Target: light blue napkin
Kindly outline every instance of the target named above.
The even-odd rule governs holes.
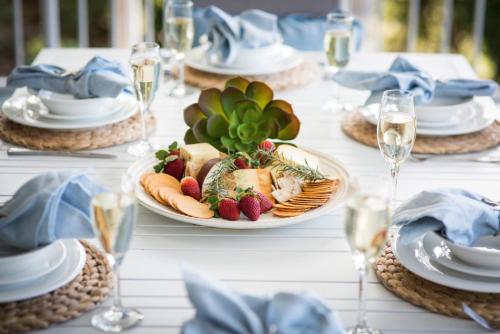
[[[270,45],[281,40],[277,24],[277,16],[257,9],[244,11],[238,16],[233,16],[215,6],[211,6],[198,12],[197,16],[202,18],[208,22],[208,26],[207,35],[211,45],[208,51],[208,55],[224,63],[229,64],[233,62],[241,48],[251,49]]]
[[[336,73],[332,78],[341,85],[355,89],[372,91],[371,95],[368,99],[365,104],[378,103],[384,90],[393,89],[401,89],[410,91],[415,95],[415,104],[424,104],[430,102],[434,96],[453,96],[458,97],[489,96],[493,94],[498,85],[493,81],[489,80],[455,79],[445,81],[433,79],[428,73],[423,71],[404,58],[398,56],[391,65],[388,71],[371,71],[366,72],[343,70]]]
[[[67,73],[65,69],[54,65],[43,64],[30,66],[18,66],[11,72],[7,79],[7,85],[13,87],[21,87],[25,86],[37,90],[48,90],[53,92],[72,95],[77,98],[110,97],[115,97],[123,90],[130,86],[130,81],[124,70],[119,63],[96,56],[89,61],[81,70],[75,73]]]
[[[478,194],[461,189],[453,188],[444,188],[431,191],[423,191],[398,207],[393,217],[393,223],[397,226],[401,226],[400,234],[402,243],[408,244],[429,231],[441,231],[444,237],[458,245],[470,246],[477,239],[483,236],[498,234],[500,225],[500,212],[492,204],[487,204],[488,200]]]
[[[331,334],[344,333],[343,326],[337,314],[331,310],[316,297],[310,294],[278,293],[271,298],[255,297],[236,293],[220,283],[199,273],[185,266],[183,272],[185,283],[189,298],[196,310],[196,314],[194,318],[183,324],[182,334],[272,334]]]
[[[4,206],[0,208],[0,243],[23,249],[31,249],[64,238],[92,238],[93,234],[90,218],[90,203],[93,196],[106,190],[95,183],[81,171],[55,171],[39,175],[25,183]]]
[[[323,42],[326,29],[326,20],[324,16],[319,17],[306,14],[291,14],[277,18],[278,31],[282,38],[284,43],[300,50],[319,51],[323,51]],[[193,45],[198,47],[200,37],[208,33],[212,23],[206,19],[206,13],[211,9],[207,8],[195,8],[193,13],[195,28],[195,36]],[[355,48],[359,50],[362,40],[363,25],[357,20],[353,20],[353,34]],[[218,12],[224,22],[232,22],[237,21],[231,15],[224,12]],[[221,23],[223,30],[228,30],[236,29],[230,24],[226,27]],[[230,31],[229,36],[235,33],[231,32]]]

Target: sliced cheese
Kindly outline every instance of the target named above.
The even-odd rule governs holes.
[[[189,176],[196,177],[203,165],[209,160],[215,158],[219,158],[220,152],[216,148],[211,145],[207,143],[199,143],[195,144],[191,144],[180,147],[180,153],[181,157],[186,163],[185,176]]]
[[[232,172],[237,187],[244,189],[251,187],[256,191],[260,192],[273,201],[272,190],[272,184],[271,175],[269,170],[263,169],[240,169]]]
[[[281,145],[276,149],[277,153],[281,154],[285,159],[293,163],[300,165],[305,165],[307,161],[307,163],[311,168],[320,170],[319,165],[319,159],[314,155],[309,153],[290,145]]]

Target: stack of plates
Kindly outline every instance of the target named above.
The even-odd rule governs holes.
[[[76,277],[81,271],[85,263],[86,256],[84,248],[77,240],[71,239],[59,240],[45,246],[29,251],[24,251],[4,246],[0,247],[0,303],[12,302],[35,297],[51,292],[68,283]]]
[[[428,104],[423,106],[416,106],[417,130],[417,135],[438,136],[446,136],[459,135],[477,132],[489,127],[495,120],[497,116],[497,109],[492,99],[488,97],[462,98],[451,97],[453,98],[436,98]],[[372,104],[359,109],[362,115],[368,122],[376,125],[378,119],[380,104]]]
[[[70,130],[100,127],[122,121],[130,117],[137,112],[137,103],[135,99],[132,95],[126,93],[122,93],[115,98],[101,98],[77,99],[70,95],[60,94],[42,90],[37,92],[22,89],[17,91],[12,97],[5,101],[2,107],[2,113],[11,121],[25,125],[40,128],[56,130]]]
[[[500,236],[480,238],[472,247],[457,246],[435,232],[430,232],[408,245],[400,243],[398,236],[393,244],[393,252],[404,267],[418,276],[438,284],[462,290],[491,293],[500,293]]]
[[[207,46],[203,45],[192,50],[186,57],[185,63],[192,68],[200,71],[217,74],[226,75],[263,75],[277,73],[291,69],[301,64],[303,59],[297,50],[289,46],[277,43],[267,47],[252,49],[244,49],[240,50],[234,61],[230,64],[219,63],[210,61],[207,51]]]

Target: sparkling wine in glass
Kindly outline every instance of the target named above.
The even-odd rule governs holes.
[[[165,47],[173,52],[178,62],[178,84],[174,87],[170,93],[170,95],[180,97],[188,95],[195,91],[185,85],[184,74],[184,60],[187,53],[191,50],[194,36],[194,27],[192,15],[192,11],[193,3],[190,1],[170,0],[165,3],[164,18],[164,39]]]
[[[355,267],[358,273],[359,279],[358,317],[356,325],[347,331],[351,334],[376,334],[381,332],[369,327],[366,320],[366,277],[369,267],[380,253],[386,242],[387,238],[390,221],[390,207],[386,180],[380,180],[376,186],[370,188],[360,189],[356,189],[347,201],[345,223],[345,230],[350,248],[353,256]]]
[[[91,322],[94,327],[106,332],[119,332],[136,325],[143,319],[143,315],[139,311],[132,309],[124,308],[121,302],[119,272],[119,268],[127,251],[129,249],[133,231],[137,218],[137,204],[133,192],[133,188],[129,177],[125,176],[122,178],[121,189],[116,192],[106,192],[95,196],[92,200],[92,219],[94,232],[109,261],[113,267],[114,277],[114,287],[113,305],[109,308],[93,316]]]
[[[413,94],[408,91],[395,89],[397,90],[388,90],[383,93],[377,127],[377,139],[379,147],[385,159],[390,165],[390,171],[393,183],[391,199],[392,208],[395,207],[397,192],[397,184],[400,166],[408,157],[413,147],[416,136],[416,121]]]
[[[135,156],[143,156],[154,150],[154,145],[149,141],[146,126],[146,115],[154,99],[159,85],[161,68],[161,60],[159,52],[159,44],[148,42],[143,42],[133,46],[130,58],[130,64],[132,71],[135,95],[139,103],[141,116],[141,141],[129,147],[128,152]]]
[[[324,38],[324,51],[325,51],[328,64],[328,70],[329,77],[346,66],[349,62],[352,48],[352,31],[353,17],[345,13],[337,12],[327,14],[327,29]],[[335,112],[343,111],[347,108],[340,100],[339,91],[339,87],[337,83],[333,82],[334,86],[334,98],[326,103],[322,108],[328,111]]]

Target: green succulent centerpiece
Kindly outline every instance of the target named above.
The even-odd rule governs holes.
[[[300,122],[289,103],[283,100],[273,100],[273,90],[263,82],[255,81],[251,82],[241,77],[236,77],[227,81],[223,92],[215,88],[207,89],[202,91],[197,102],[184,109],[184,119],[189,128],[186,133],[184,139],[187,144],[206,142],[222,151],[231,152],[237,151],[244,152],[254,152],[262,141],[267,139],[290,140],[296,138],[300,129]]]

